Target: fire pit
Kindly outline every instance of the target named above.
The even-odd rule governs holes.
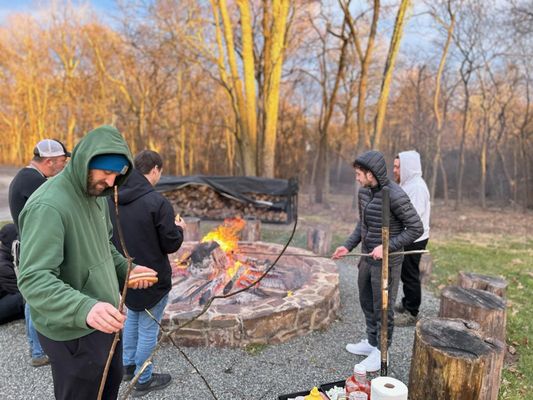
[[[324,328],[334,321],[339,304],[338,277],[335,263],[327,259],[302,256],[314,254],[302,249],[289,247],[286,252],[290,256],[284,256],[260,283],[247,291],[222,299],[214,300],[208,311],[191,324],[175,333],[173,337],[182,345],[193,346],[226,346],[237,347],[252,344],[280,343],[294,337],[303,335],[311,331]],[[280,245],[262,242],[238,242],[238,233],[245,221],[234,219],[225,221],[224,225],[204,237],[201,242],[185,242],[179,252],[171,256],[173,271],[173,286],[161,325],[171,330],[182,325],[199,313],[213,296],[230,294],[247,286],[254,281],[270,266],[282,249]]]

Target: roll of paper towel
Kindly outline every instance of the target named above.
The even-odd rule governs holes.
[[[408,400],[408,389],[406,385],[400,381],[396,379],[389,377],[377,377],[371,381],[371,400]]]

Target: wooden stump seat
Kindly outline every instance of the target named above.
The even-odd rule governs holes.
[[[506,291],[508,284],[506,280],[500,277],[492,276],[469,272],[460,271],[458,274],[458,286],[462,287],[466,289],[472,288],[486,291],[493,293],[503,298],[507,297],[506,296]]]
[[[246,223],[241,233],[241,240],[246,241],[253,242],[261,240],[261,220],[255,218],[245,217],[244,219]]]
[[[505,347],[504,343],[494,339],[485,339],[482,332],[477,329],[479,325],[470,321],[458,319],[433,318],[420,320],[416,326],[414,346],[409,381],[409,400],[497,400]]]
[[[200,218],[194,217],[183,217],[184,220],[186,224],[186,226],[184,230],[184,241],[199,241],[200,239]]]
[[[440,306],[439,317],[446,318],[458,318],[475,321],[479,324],[486,337],[491,337],[499,340],[505,343],[506,327],[506,301],[500,297],[492,293],[483,290],[475,289],[467,289],[456,286],[448,286],[442,292]]]
[[[309,227],[307,230],[307,249],[312,251],[316,254],[321,255],[329,255],[331,247],[332,234],[330,228],[320,227]]]

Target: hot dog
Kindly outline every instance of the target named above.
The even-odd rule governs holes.
[[[143,272],[145,273],[132,274],[129,279],[128,282],[128,287],[130,288],[134,286],[138,283],[142,281],[145,281],[155,283],[159,280],[158,279],[152,272]]]

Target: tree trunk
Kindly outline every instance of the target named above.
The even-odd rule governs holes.
[[[497,400],[505,345],[497,340],[485,339],[477,328],[477,324],[464,320],[435,318],[437,319],[423,319],[416,325],[414,346],[409,381],[409,399],[414,400]]]
[[[402,37],[405,17],[406,12],[410,4],[410,0],[402,0],[398,10],[395,22],[394,29],[385,66],[379,99],[378,100],[374,131],[372,143],[373,148],[380,149],[382,132],[386,113],[387,105],[392,77],[393,72]]]
[[[505,342],[506,328],[506,301],[495,294],[483,290],[473,289],[466,289],[456,286],[448,286],[441,292],[441,300],[439,313],[439,317],[448,318],[460,318],[472,320],[479,323],[482,331],[488,336]]]
[[[275,173],[275,156],[279,107],[280,88],[285,42],[285,36],[287,28],[287,19],[290,2],[289,0],[272,0],[272,11],[271,47],[268,53],[271,56],[269,60],[265,59],[265,64],[270,64],[270,76],[265,76],[264,79],[265,84],[264,95],[265,102],[264,107],[265,116],[263,157],[262,176],[273,178]]]
[[[343,41],[339,57],[339,62],[335,78],[335,82],[328,99],[326,81],[328,77],[324,77],[322,92],[323,94],[322,98],[323,116],[319,121],[319,141],[317,161],[317,165],[315,185],[315,203],[322,203],[324,200],[324,190],[326,193],[326,197],[329,193],[329,154],[328,131],[336,102],[338,90],[343,76],[348,40],[344,38],[344,28],[344,24],[341,35]],[[327,71],[324,70],[323,74],[327,75]]]
[[[448,11],[450,18],[450,23],[447,28],[447,36],[441,57],[436,77],[435,92],[433,103],[433,109],[436,121],[436,135],[435,154],[433,158],[432,171],[430,189],[430,198],[435,199],[435,194],[438,175],[438,168],[441,158],[441,147],[442,129],[443,123],[439,106],[442,74],[444,70],[446,59],[453,36],[453,32],[455,24],[455,15],[451,9],[450,3],[448,3]]]
[[[439,161],[439,164],[442,177],[443,181],[444,201],[444,205],[447,206],[449,202],[448,185],[447,173],[443,163],[442,156]]]
[[[487,169],[487,144],[484,137],[481,150],[480,161],[480,170],[481,174],[480,185],[480,204],[482,209],[486,209],[486,191]]]
[[[456,195],[455,210],[458,210],[462,201],[462,182],[463,182],[465,155],[464,157],[465,150],[466,132],[468,127],[469,105],[470,100],[467,80],[465,83],[465,101],[463,109],[463,120],[459,153],[459,156],[457,170]]]

